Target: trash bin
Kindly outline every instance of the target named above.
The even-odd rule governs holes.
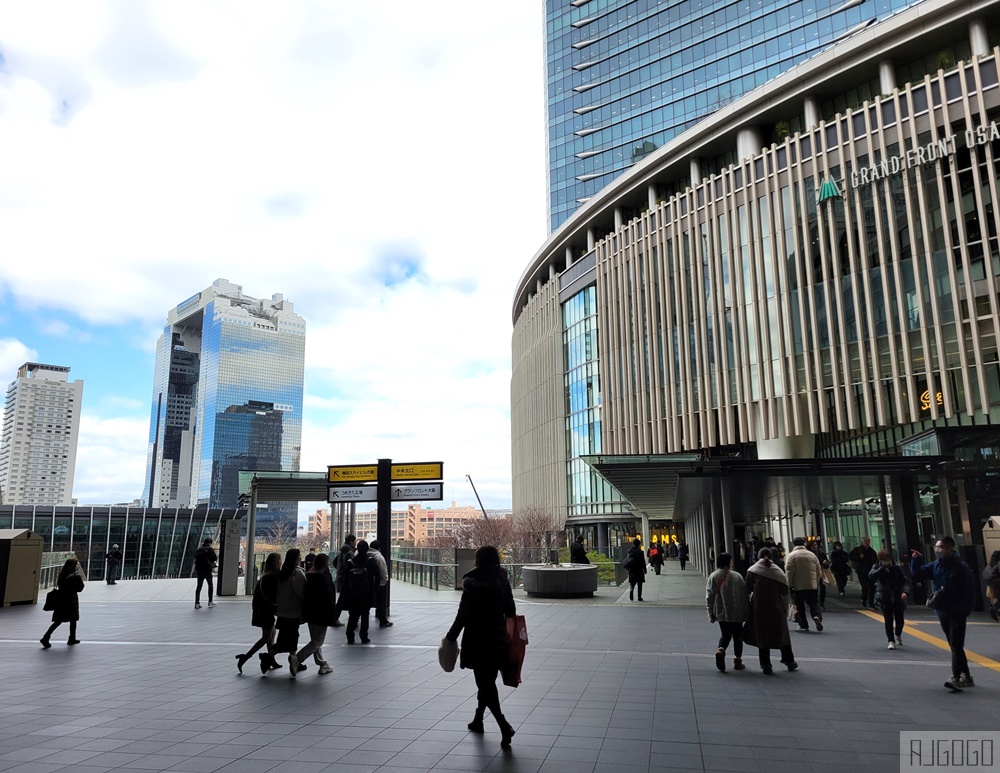
[[[37,603],[44,539],[26,529],[1,529],[0,534],[0,597],[4,607],[16,604],[32,604]]]

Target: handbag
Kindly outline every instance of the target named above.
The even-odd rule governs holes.
[[[452,641],[445,637],[441,641],[438,651],[438,658],[441,668],[446,672],[450,672],[454,671],[458,659],[459,651],[457,642]]]
[[[59,604],[61,599],[61,593],[58,588],[54,588],[46,594],[43,611],[55,611]]]
[[[945,600],[943,589],[938,591],[934,591],[927,595],[926,606],[931,609],[936,610],[943,608]]]
[[[826,585],[836,585],[836,580],[834,576],[829,568],[823,567],[823,580]]]
[[[512,618],[506,618],[507,633],[510,640],[509,654],[506,662],[501,670],[502,681],[507,686],[515,688],[522,682],[521,673],[528,639],[525,616],[518,615]]]

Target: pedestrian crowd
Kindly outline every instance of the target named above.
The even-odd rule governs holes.
[[[311,656],[321,675],[333,671],[322,652],[329,627],[345,627],[340,615],[347,612],[346,639],[348,644],[369,643],[369,623],[371,610],[375,609],[380,628],[394,625],[387,617],[386,589],[388,578],[387,565],[376,540],[370,544],[349,534],[332,562],[328,554],[308,555],[304,568],[300,549],[287,550],[283,560],[279,553],[271,553],[266,558],[262,574],[255,586],[252,603],[252,625],[261,629],[261,636],[246,652],[236,655],[238,669],[241,673],[245,664],[259,651],[260,669],[263,674],[282,667],[275,655],[286,654],[290,673],[293,678],[306,669]],[[299,647],[300,629],[304,622],[310,635],[303,647]]]
[[[709,622],[719,624],[721,634],[715,654],[716,668],[725,672],[727,651],[731,642],[734,650],[733,670],[744,670],[743,649],[745,643],[757,648],[760,666],[765,674],[773,674],[769,651],[776,649],[781,652],[781,662],[790,671],[797,671],[788,622],[795,622],[797,631],[808,632],[810,619],[817,632],[823,632],[824,586],[835,584],[843,597],[849,572],[857,571],[863,608],[881,612],[889,651],[902,647],[905,613],[912,589],[905,573],[887,548],[875,553],[867,537],[849,554],[838,541],[828,557],[817,542],[797,537],[783,562],[781,546],[755,539],[749,545],[758,545],[755,563],[749,564],[744,576],[733,569],[733,557],[726,552],[719,555],[705,590]],[[912,580],[930,583],[927,606],[935,611],[951,652],[951,677],[943,686],[956,692],[975,685],[964,649],[967,620],[971,613],[975,591],[973,572],[956,551],[954,539],[946,536],[935,542],[935,560],[925,564],[923,555],[914,549],[908,558]],[[995,551],[983,572],[992,619],[1000,619],[1000,551]]]

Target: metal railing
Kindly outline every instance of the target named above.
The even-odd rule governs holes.
[[[48,588],[55,587],[58,576],[64,565],[67,559],[76,557],[75,552],[53,552],[42,554],[42,565],[39,572],[38,583],[38,588]]]
[[[434,590],[449,589],[455,588],[455,571],[458,565],[416,561],[400,558],[394,558],[391,563],[391,578]]]

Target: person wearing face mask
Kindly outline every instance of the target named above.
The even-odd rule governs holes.
[[[958,692],[975,684],[970,673],[964,647],[967,619],[972,610],[973,598],[973,574],[969,567],[956,552],[954,538],[946,536],[937,541],[934,548],[936,560],[924,566],[922,554],[915,550],[911,552],[911,575],[915,581],[928,580],[932,581],[933,599],[929,598],[928,603],[935,611],[950,647],[952,658],[952,678],[943,685],[950,690]]]
[[[878,562],[870,571],[870,578],[876,589],[876,604],[882,610],[889,651],[902,646],[901,636],[904,626],[904,615],[908,594],[907,582],[901,567],[893,561],[892,554],[886,550],[882,550],[877,554]]]

